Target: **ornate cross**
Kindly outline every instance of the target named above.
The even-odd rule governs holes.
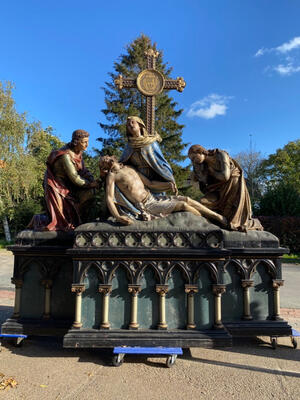
[[[154,136],[155,130],[155,96],[159,94],[164,90],[170,90],[175,89],[180,92],[185,88],[186,84],[183,78],[179,76],[176,80],[170,79],[166,79],[156,68],[156,59],[160,53],[150,48],[145,53],[147,60],[147,69],[140,72],[136,78],[125,78],[120,74],[115,80],[116,87],[120,90],[123,88],[137,88],[146,98],[146,127],[149,134]]]

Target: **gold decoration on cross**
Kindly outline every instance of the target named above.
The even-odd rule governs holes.
[[[156,69],[156,60],[160,53],[151,48],[144,52],[147,59],[147,68],[138,74],[137,78],[125,78],[120,74],[114,81],[117,88],[121,90],[124,88],[137,88],[146,98],[146,108],[145,112],[146,118],[146,127],[149,135],[155,135],[155,96],[159,94],[164,90],[172,90],[174,89],[180,92],[184,90],[186,83],[182,77],[177,77],[177,80],[165,78],[161,72]]]

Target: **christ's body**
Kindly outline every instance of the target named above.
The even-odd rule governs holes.
[[[119,222],[126,225],[133,223],[133,220],[126,216],[120,215],[114,201],[115,184],[127,198],[131,202],[141,211],[151,219],[151,216],[161,217],[177,211],[188,211],[198,216],[202,215],[210,219],[213,219],[224,225],[226,224],[226,219],[220,215],[208,209],[199,203],[187,197],[181,196],[169,196],[159,199],[153,197],[150,192],[151,189],[166,190],[171,190],[176,193],[177,188],[173,182],[165,182],[151,181],[133,168],[129,166],[125,166],[117,162],[114,157],[104,156],[100,161],[100,169],[107,171],[106,184],[106,199],[108,207],[111,213],[116,219]]]

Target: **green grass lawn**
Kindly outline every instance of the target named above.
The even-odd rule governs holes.
[[[12,242],[8,242],[4,239],[0,239],[0,249],[6,249],[6,246],[13,244],[13,240]]]
[[[300,263],[300,254],[285,254],[282,259],[283,262],[286,263],[293,263],[295,264]]]

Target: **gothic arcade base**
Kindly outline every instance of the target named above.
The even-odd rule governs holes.
[[[45,237],[45,233],[22,232],[19,236],[17,245],[10,247],[15,256],[14,279],[16,287],[15,315],[2,326],[2,333],[24,333],[64,335],[64,347],[112,347],[121,345],[140,346],[178,346],[182,347],[205,346],[230,346],[232,336],[291,335],[291,327],[280,318],[280,304],[279,291],[282,281],[280,256],[287,250],[279,247],[278,238],[267,232],[251,231],[247,233],[225,231],[201,218],[188,213],[177,213],[163,219],[146,222],[138,222],[132,226],[122,226],[112,223],[91,223],[79,226],[71,238]]]

